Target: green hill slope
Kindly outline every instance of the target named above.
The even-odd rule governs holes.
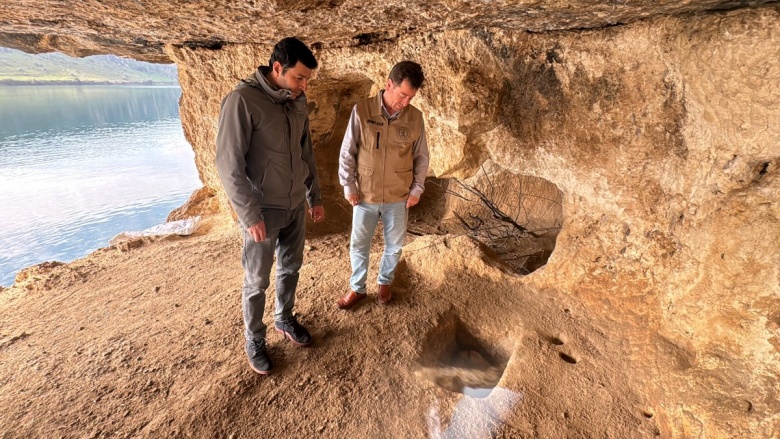
[[[73,58],[60,53],[53,53],[34,55],[11,49],[0,48],[0,85],[68,84],[135,84],[178,85],[177,71],[175,65],[151,64],[109,55],[100,55],[81,58]]]

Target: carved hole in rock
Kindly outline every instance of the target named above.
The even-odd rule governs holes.
[[[338,181],[338,164],[339,152],[351,112],[356,101],[369,97],[373,81],[363,75],[351,74],[330,76],[323,74],[321,79],[313,80],[307,94],[310,126],[317,164],[318,176],[327,210],[326,223],[310,229],[312,234],[319,235],[350,230],[352,208],[343,198],[343,188]]]
[[[307,90],[308,110],[310,121],[310,126],[317,164],[318,178],[323,189],[328,188],[334,197],[343,198],[343,190],[338,180],[338,161],[340,148],[347,126],[350,114],[356,101],[369,97],[373,82],[367,77],[357,74],[351,74],[332,77],[324,77],[312,82],[311,88]]]
[[[770,162],[763,162],[765,163],[757,165],[758,170],[758,174],[756,178],[756,180],[760,179],[762,177],[767,173],[769,166]]]
[[[560,358],[564,361],[571,364],[575,364],[577,363],[577,359],[567,354],[560,352],[562,353],[559,353]]]
[[[546,264],[555,247],[556,239],[563,221],[562,199],[563,195],[556,185],[542,178],[515,174],[487,161],[476,175],[466,180],[429,178],[426,182],[426,190],[418,206],[410,211],[409,234],[415,236],[437,234],[468,235],[484,244],[516,273],[527,275]]]
[[[499,382],[508,361],[508,356],[486,341],[478,339],[454,314],[441,318],[439,323],[428,335],[416,374],[421,379],[427,380],[449,391],[460,393],[476,398],[486,398]]]
[[[551,336],[546,336],[545,339],[547,342],[553,345],[558,345],[558,346],[566,344],[564,342],[564,341],[557,337]]]

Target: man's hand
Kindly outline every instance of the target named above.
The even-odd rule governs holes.
[[[325,218],[325,214],[324,207],[320,205],[321,206],[315,206],[309,209],[309,213],[311,217],[314,222],[320,222],[324,220]]]
[[[406,204],[406,208],[410,208],[416,205],[419,201],[419,197],[412,196],[410,195],[407,200]]]
[[[359,204],[360,200],[359,194],[355,193],[356,194],[351,194],[346,197],[346,198],[350,203],[352,206],[356,206]]]
[[[266,238],[266,228],[265,223],[266,222],[262,221],[246,229],[249,233],[254,239],[255,242],[263,242]]]

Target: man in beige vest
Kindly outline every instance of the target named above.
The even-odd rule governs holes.
[[[419,64],[411,61],[402,61],[392,68],[384,90],[374,97],[359,101],[353,109],[341,148],[339,162],[339,179],[344,188],[345,198],[353,205],[353,216],[350,251],[352,271],[349,292],[336,303],[340,309],[348,309],[366,297],[366,282],[371,242],[378,222],[382,221],[384,233],[384,250],[379,267],[377,301],[386,305],[392,298],[390,287],[406,236],[408,209],[417,204],[424,189],[424,182],[428,169],[429,159],[422,113],[409,103],[424,83],[424,75]]]

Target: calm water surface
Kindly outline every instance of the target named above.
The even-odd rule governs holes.
[[[168,212],[184,203],[193,190],[201,186],[194,163],[192,148],[184,138],[178,113],[179,87],[145,87],[61,86],[57,87],[40,86],[36,87],[0,87],[0,286],[10,286],[19,269],[45,261],[71,261],[107,244],[108,240],[121,231],[144,229],[164,222]]]

